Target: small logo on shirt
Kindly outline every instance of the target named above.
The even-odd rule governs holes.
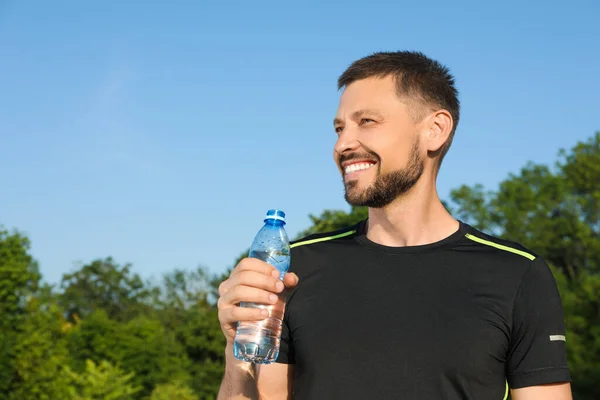
[[[566,337],[563,335],[549,335],[550,341],[562,341],[566,342]]]

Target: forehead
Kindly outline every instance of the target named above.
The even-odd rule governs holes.
[[[340,98],[338,110],[338,115],[354,111],[358,109],[377,109],[381,111],[388,109],[397,107],[401,102],[397,94],[395,80],[390,76],[382,78],[368,78],[356,81],[347,86],[344,90]]]

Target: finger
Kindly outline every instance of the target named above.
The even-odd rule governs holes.
[[[247,270],[249,271],[243,271],[232,277],[229,282],[230,290],[239,285],[257,288],[277,293],[281,292],[285,288],[282,282],[272,276],[265,275],[259,272]]]
[[[236,286],[231,290],[219,299],[220,305],[222,307],[229,307],[233,305],[238,304],[241,302],[251,302],[263,304],[275,304],[278,299],[277,295],[268,291],[247,286]]]
[[[230,280],[228,279],[222,282],[221,282],[218,288],[219,295],[222,296],[227,293],[230,289]]]
[[[224,295],[237,285],[243,285],[262,288],[277,293],[283,291],[284,287],[283,285],[279,283],[279,272],[273,267],[273,272],[270,277],[259,272],[249,269],[238,271],[237,274],[233,275],[219,285],[218,290],[220,296]]]
[[[283,283],[284,283],[286,287],[291,288],[295,287],[298,284],[299,280],[298,276],[294,273],[287,273],[284,277]]]
[[[219,321],[223,324],[231,325],[239,321],[256,321],[265,319],[268,315],[268,311],[259,308],[255,308],[243,307],[236,306],[229,308],[223,309],[219,311]]]
[[[231,275],[233,275],[245,271],[253,271],[261,273],[265,275],[270,275],[276,268],[269,264],[261,260],[254,258],[245,258],[240,261],[234,269]]]

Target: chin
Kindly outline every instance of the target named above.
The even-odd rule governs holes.
[[[344,185],[347,190],[352,189],[350,190],[355,190],[361,192],[366,190],[373,186],[375,179],[368,177],[364,176],[353,179],[349,180],[344,180]]]
[[[349,188],[346,186],[345,190],[345,194],[344,196],[347,202],[352,205],[361,205],[365,201],[366,195],[366,188],[359,188],[355,187]]]

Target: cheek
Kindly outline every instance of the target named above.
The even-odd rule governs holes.
[[[372,150],[380,157],[380,167],[382,171],[398,170],[406,167],[411,161],[415,143],[407,138],[400,138],[386,143],[380,142],[380,145]]]
[[[379,154],[380,158],[379,162],[377,166],[377,172],[380,174],[384,174],[403,169],[407,165],[404,163],[406,159],[403,154],[398,151],[394,152],[390,150],[382,151],[383,154]]]

